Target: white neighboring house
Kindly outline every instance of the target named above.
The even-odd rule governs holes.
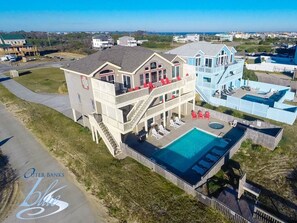
[[[103,35],[103,34],[101,35],[97,35],[92,37],[92,44],[93,48],[108,48],[114,45],[114,41],[112,37],[108,35]]]
[[[297,64],[297,46],[296,44],[295,51],[294,63]]]
[[[174,42],[183,43],[194,42],[198,42],[200,38],[200,35],[196,34],[188,34],[185,36],[180,35],[178,36],[173,36],[173,40]]]
[[[137,46],[137,42],[134,37],[126,36],[122,36],[124,37],[120,37],[117,41],[117,44],[121,46],[126,46],[133,47]]]
[[[198,42],[200,39],[200,35],[196,34],[187,34],[186,37],[185,37],[188,42]]]
[[[216,34],[216,36],[220,38],[220,41],[228,41],[232,42],[233,40],[233,35],[225,34]]]

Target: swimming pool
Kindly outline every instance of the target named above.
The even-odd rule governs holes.
[[[223,139],[217,137],[213,135],[207,133],[196,128],[194,128],[167,146],[153,154],[153,159],[159,163],[163,165],[171,167],[178,171],[182,173],[186,172],[191,167],[208,152],[214,147],[216,146],[225,148],[228,143]]]
[[[246,94],[246,95],[241,98],[241,99],[249,101],[263,104],[267,105],[271,107],[273,107],[274,103],[274,100],[268,98],[264,98],[252,95]]]

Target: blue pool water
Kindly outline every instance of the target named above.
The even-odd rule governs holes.
[[[215,146],[224,147],[228,144],[225,140],[206,133],[195,128],[190,131],[169,145],[153,154],[153,159],[162,164],[167,165],[181,172],[185,172],[190,168],[209,151]]]
[[[273,107],[274,103],[274,100],[273,100],[269,98],[264,98],[252,95],[246,94],[248,95],[246,95],[243,97],[241,99],[249,101],[263,104],[267,105],[271,107]]]

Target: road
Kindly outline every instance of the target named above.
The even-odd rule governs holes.
[[[15,117],[5,110],[4,106],[0,104],[0,142],[6,142],[1,147],[2,152],[9,157],[9,162],[16,171],[19,176],[21,196],[20,200],[24,201],[40,177],[43,177],[40,183],[35,190],[36,193],[27,200],[29,204],[33,204],[37,197],[37,191],[44,193],[51,183],[58,179],[58,182],[49,192],[62,186],[66,185],[66,187],[56,192],[53,197],[60,195],[59,200],[66,202],[69,206],[60,212],[47,217],[26,221],[17,218],[16,214],[27,207],[17,207],[3,223],[22,222],[50,223],[79,222],[102,222],[113,221],[108,216],[107,212],[102,205],[97,204],[94,200],[90,200],[82,189],[80,189],[78,184],[72,175],[69,174],[66,168],[59,164],[34,137]],[[59,208],[55,207],[45,207],[45,212],[34,217],[41,216],[45,214],[50,214]],[[37,171],[32,175],[33,171],[32,167]],[[23,216],[31,217],[25,214]],[[34,207],[39,205],[33,205]]]

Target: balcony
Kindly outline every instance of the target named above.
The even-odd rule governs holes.
[[[198,66],[196,67],[196,71],[198,72],[211,73],[209,74],[215,73],[219,73],[223,71],[228,68],[233,69],[237,69],[241,67],[243,65],[244,61],[242,60],[237,60],[233,63],[231,63],[224,65],[213,67]]]
[[[185,77],[184,78],[180,80],[172,81],[171,83],[164,85],[160,82],[154,83],[155,88],[153,89],[146,88],[142,88],[128,92],[117,90],[115,89],[119,89],[118,84],[119,83],[115,83],[115,84],[96,79],[91,79],[93,90],[94,98],[96,101],[103,102],[107,104],[111,104],[119,108],[125,106],[129,104],[135,103],[141,99],[144,99],[149,96],[151,92],[154,92],[155,97],[157,97],[170,92],[177,90],[182,87],[186,87],[190,92],[191,86],[194,91],[195,77]]]

